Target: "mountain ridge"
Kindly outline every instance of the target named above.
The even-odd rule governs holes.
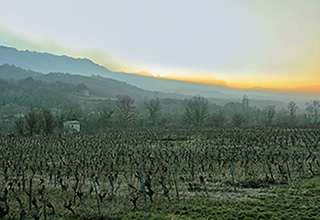
[[[74,58],[63,55],[55,55],[48,53],[41,53],[27,50],[25,51],[21,51],[10,47],[0,46],[0,65],[7,64],[12,64],[25,69],[28,69],[43,73],[58,72],[82,75],[86,76],[99,75],[103,77],[122,81],[145,90],[156,91],[161,92],[178,93],[183,96],[186,93],[190,95],[196,95],[198,90],[201,90],[202,84],[198,83],[184,82],[154,77],[139,75],[133,73],[115,72],[110,71],[109,69],[86,58]],[[212,88],[224,88],[221,86],[209,85],[211,88],[211,98],[230,98],[230,96],[220,91],[214,91]],[[190,89],[180,89],[185,87],[189,87],[192,85]],[[193,92],[187,92],[191,90],[196,90]],[[202,93],[197,95],[203,95]]]
[[[0,66],[0,80],[19,81],[29,78],[49,83],[59,82],[70,83],[74,85],[83,84],[87,86],[91,91],[104,97],[114,98],[120,95],[129,95],[135,98],[141,99],[146,98],[154,98],[155,96],[162,97],[172,97],[176,98],[178,97],[182,98],[185,96],[179,96],[174,94],[166,93],[157,93],[150,91],[144,90],[135,86],[130,85],[124,82],[119,81],[112,79],[105,78],[100,76],[93,75],[89,77],[88,76],[78,75],[66,73],[51,73],[45,74],[38,72],[23,69],[14,65],[5,64]]]
[[[173,93],[190,96],[199,95],[209,98],[228,99],[241,99],[244,94],[245,94],[252,98],[270,100],[274,99],[279,100],[299,100],[309,98],[315,98],[320,92],[311,95],[306,92],[299,94],[299,90],[289,90],[281,91],[273,90],[266,91],[254,89],[236,89],[225,86],[199,83],[181,81],[136,74],[132,73],[114,72],[103,66],[95,63],[89,59],[85,58],[74,58],[64,55],[56,55],[48,53],[41,53],[34,51],[21,51],[10,47],[0,46],[0,65],[6,64],[6,63],[15,65],[25,69],[33,70],[37,72],[45,73],[56,72],[75,74],[89,77],[93,75],[99,75],[105,78],[108,78],[124,82],[142,89],[156,92]]]

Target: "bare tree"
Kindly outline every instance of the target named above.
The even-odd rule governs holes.
[[[320,108],[320,101],[318,100],[313,100],[310,102],[306,103],[307,107],[306,109],[308,113],[309,113],[313,120],[313,127],[315,128],[317,126],[318,120],[318,116]]]
[[[159,119],[159,113],[161,109],[161,105],[159,100],[157,99],[152,99],[148,103],[144,104],[148,111],[148,118],[151,123],[152,126],[156,126]]]
[[[263,110],[263,113],[265,117],[265,122],[267,126],[270,126],[272,123],[275,116],[276,112],[275,106],[271,105],[270,106],[266,106]]]
[[[234,116],[233,114],[232,121],[233,125],[236,127],[240,127],[244,124],[246,120],[244,116],[242,114],[238,113],[237,112]]]
[[[62,123],[67,120],[77,120],[81,121],[84,118],[85,114],[84,110],[81,105],[77,102],[70,100],[66,101],[68,102],[63,103],[63,107],[61,109],[59,113],[59,119],[60,123]]]
[[[134,99],[128,96],[121,96],[117,101],[116,105],[116,109],[115,113],[120,127],[125,128],[136,119],[137,113],[136,107],[134,105]]]
[[[46,135],[51,134],[53,133],[56,123],[55,124],[55,119],[53,115],[49,109],[45,108],[43,108],[42,111],[42,115],[43,119],[42,124],[42,129],[43,131]]]
[[[296,124],[296,113],[298,109],[298,107],[295,102],[291,101],[288,104],[287,109],[288,107],[289,115],[289,125],[291,126],[295,126]]]
[[[34,108],[31,108],[27,115],[25,117],[25,121],[26,127],[28,134],[28,135],[32,136],[33,134],[37,132],[38,128],[38,116],[35,111]]]
[[[218,127],[220,128],[224,126],[227,121],[225,114],[224,115],[223,111],[220,111],[217,113],[212,114],[209,118],[209,121],[210,125],[215,126],[213,127]]]
[[[209,116],[208,109],[208,100],[203,97],[199,96],[196,96],[188,100],[185,109],[185,116],[187,123],[188,123],[196,127],[199,127],[204,125]]]
[[[24,136],[25,130],[25,121],[23,117],[20,117],[16,119],[14,123],[14,127],[16,131],[18,134],[19,135]]]
[[[246,114],[249,108],[249,100],[247,96],[248,95],[244,95],[242,101],[242,103],[243,113]]]
[[[99,124],[101,128],[105,129],[106,128],[111,127],[112,123],[112,116],[114,112],[112,110],[105,106],[104,106],[100,109],[99,114],[99,119],[98,124]]]

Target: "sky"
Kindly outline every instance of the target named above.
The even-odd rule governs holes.
[[[155,76],[208,83],[225,84],[231,87],[242,88],[262,87],[267,88],[290,88],[320,85],[320,0],[314,0],[125,0],[0,0],[0,45],[10,46],[22,50],[45,52],[76,57],[88,58],[114,71],[133,72],[147,72]]]

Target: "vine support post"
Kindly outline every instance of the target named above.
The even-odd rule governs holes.
[[[141,192],[142,192],[144,197],[145,209],[147,208],[147,197],[145,188],[145,184],[143,174],[140,168],[140,184]]]
[[[207,197],[210,197],[209,194],[206,182],[203,169],[202,166],[203,168],[203,164],[202,162],[200,166],[201,174],[203,179],[203,183],[205,188]]]
[[[29,183],[29,211],[31,211],[32,205],[32,178],[30,178]]]
[[[92,178],[95,191],[96,195],[96,198],[98,210],[98,212],[99,216],[101,212],[100,211],[100,202],[99,198],[98,191],[96,183],[96,179],[94,175]]]
[[[237,192],[236,186],[235,185],[234,170],[234,164],[232,159],[230,167],[230,171],[232,176],[232,183],[235,191]]]
[[[174,170],[173,168],[172,173],[173,177],[176,191],[177,199],[179,203],[179,192],[177,183]]]
[[[171,153],[169,157],[168,168],[168,182],[170,186],[171,184],[171,171],[172,173],[171,169],[172,157]]]

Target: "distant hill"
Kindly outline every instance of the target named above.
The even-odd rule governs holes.
[[[313,98],[318,98],[319,92],[317,92],[318,86],[310,89],[306,88],[287,90],[280,90],[274,91],[262,89],[233,89],[226,86],[205,84],[188,82],[152,77],[148,74],[142,75],[131,74],[119,72],[113,72],[106,68],[93,62],[88,59],[77,59],[66,56],[59,56],[47,53],[41,53],[28,51],[20,51],[14,48],[0,46],[0,65],[5,64],[15,65],[24,69],[33,70],[27,74],[31,75],[33,71],[47,74],[52,72],[59,73],[67,73],[77,75],[77,81],[86,81],[91,77],[91,82],[87,82],[88,86],[99,88],[100,91],[103,90],[102,81],[115,91],[119,88],[127,92],[136,91],[131,93],[138,97],[142,97],[153,91],[170,94],[179,94],[181,97],[199,95],[212,99],[227,100],[240,100],[245,93],[249,98],[263,100],[276,100],[286,102],[290,100],[295,100],[302,101]],[[76,78],[66,75],[52,75],[34,76],[46,81],[53,81],[55,77],[65,80],[70,82]],[[117,81],[125,82],[127,86],[118,83]],[[99,80],[97,77],[99,76],[104,78]],[[82,78],[79,76],[85,76],[89,78]],[[309,93],[307,92],[315,90],[315,92]],[[109,79],[118,80],[116,81],[110,81]],[[129,85],[132,85],[129,90]],[[18,76],[19,74],[14,75]]]
[[[44,74],[41,76],[34,78],[47,82],[52,82],[59,81],[74,84],[84,84],[90,89],[96,91],[99,95],[107,97],[116,97],[120,95],[128,95],[134,98],[138,99],[153,98],[157,97],[161,98],[166,97],[178,97],[182,98],[182,96],[166,93],[154,92],[146,90],[141,89],[123,82],[99,76],[90,76],[90,77],[78,75],[74,75],[62,73],[51,73],[47,74]]]
[[[0,46],[0,65],[7,64],[12,64],[19,67],[25,69],[43,73],[58,72],[76,74],[88,76],[102,72],[106,74],[110,74],[112,78],[112,74],[116,74],[106,68],[98,65],[94,63],[88,59],[76,59],[66,56],[59,56],[47,53],[42,53],[27,51],[20,51],[14,48]]]
[[[77,59],[65,56],[59,56],[46,53],[42,53],[27,51],[20,51],[16,49],[3,46],[0,46],[0,65],[7,64],[12,64],[21,68],[38,72],[45,73],[56,72],[73,74],[86,76],[97,75],[107,78],[118,80],[146,90],[163,92],[168,93],[176,93],[184,95],[204,95],[213,98],[232,98],[229,94],[224,94],[231,89],[223,86],[206,85],[204,89],[203,84],[178,81],[147,76],[117,72],[113,72],[106,68],[95,63],[88,59]],[[238,93],[234,92],[233,95]]]
[[[153,92],[146,90],[141,89],[123,82],[98,76],[90,76],[90,77],[78,75],[73,75],[66,73],[54,73],[44,74],[37,72],[29,70],[25,70],[19,67],[13,65],[5,64],[0,66],[0,79],[5,80],[13,80],[18,81],[23,80],[28,78],[32,78],[35,80],[50,83],[58,82],[62,82],[74,85],[83,84],[96,95],[112,98],[116,97],[120,95],[128,95],[134,98],[139,99],[159,97],[160,98],[168,97],[179,98],[183,98],[184,96],[174,94],[166,93]]]
[[[16,108],[19,106],[24,106],[24,107],[32,105],[54,107],[66,101],[70,98],[77,97],[81,91],[84,87],[80,85],[76,85],[60,82],[48,83],[33,79],[29,77],[16,82],[8,82],[0,79],[0,106],[13,106]]]
[[[54,88],[61,90],[61,87],[70,89],[68,90],[62,90],[66,93],[63,95],[67,97],[71,94],[77,94],[71,88],[76,87],[80,84],[83,84],[88,87],[91,96],[96,97],[115,98],[120,95],[128,95],[136,99],[155,98],[176,98],[183,99],[187,97],[186,95],[180,95],[173,93],[169,93],[153,92],[141,89],[123,82],[111,79],[104,78],[96,75],[90,77],[78,75],[73,75],[66,73],[55,73],[43,74],[29,70],[25,70],[19,67],[12,65],[5,64],[5,65],[0,66],[0,89],[3,89],[8,86],[13,88],[12,85],[3,80],[15,81],[20,85],[27,85],[26,83],[22,84],[18,82],[27,82],[31,83],[30,78],[37,82],[46,82],[41,86],[49,86],[53,89]],[[262,108],[267,105],[274,105],[283,108],[286,104],[282,102],[250,99],[250,104]],[[235,99],[224,99],[210,98],[210,101],[219,105],[223,105],[231,101],[235,101]],[[62,99],[63,93],[61,95],[59,90],[56,96],[61,97],[58,99]],[[37,87],[42,84],[34,83],[35,87]],[[51,93],[55,93],[53,91],[47,90]],[[55,95],[50,95],[50,97],[55,97]],[[31,88],[31,92],[35,90]],[[197,91],[201,93],[201,90]]]
[[[25,70],[19,67],[14,66],[14,65],[5,64],[1,66],[0,67],[0,79],[13,80],[17,80],[24,79],[30,77],[38,77],[42,75],[44,75],[43,74],[29,70]]]

